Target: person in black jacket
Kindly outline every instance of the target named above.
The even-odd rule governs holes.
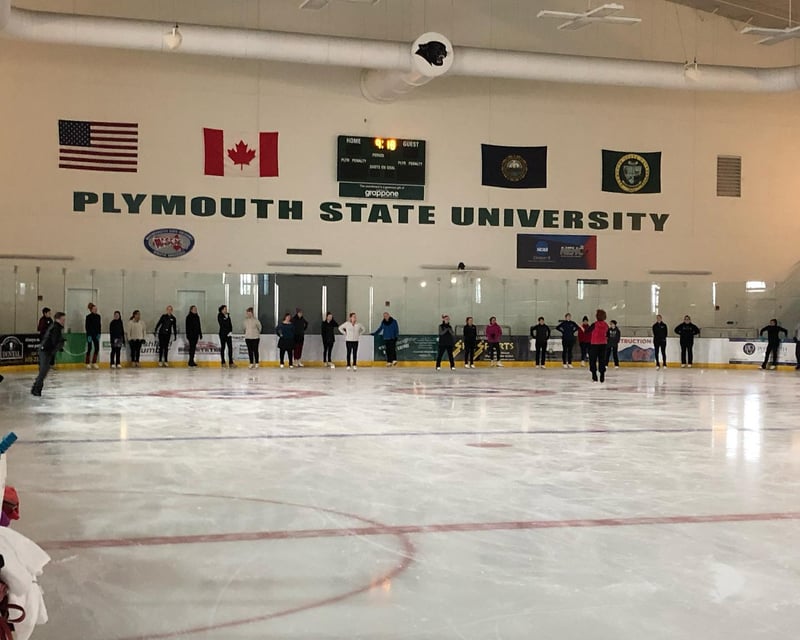
[[[297,307],[295,315],[291,318],[295,333],[294,338],[293,354],[295,364],[299,367],[303,367],[302,358],[302,354],[304,343],[305,332],[308,327],[308,322],[303,316],[303,310]]]
[[[124,325],[119,311],[115,311],[109,326],[109,333],[111,349],[110,364],[110,369],[121,368],[120,359],[121,350],[125,343]]]
[[[196,305],[192,305],[186,317],[185,326],[186,337],[188,341],[189,349],[189,354],[188,367],[197,367],[195,360],[196,349],[198,341],[202,338],[201,322]]]
[[[164,315],[162,314],[154,329],[154,332],[158,339],[159,345],[159,356],[158,367],[168,367],[168,360],[170,341],[173,338],[177,339],[177,321],[173,313],[173,306],[167,305]]]
[[[61,350],[65,341],[63,337],[63,330],[66,315],[62,312],[57,312],[54,317],[54,321],[47,330],[43,338],[38,351],[39,365],[39,373],[35,381],[31,390],[31,394],[35,396],[41,396],[43,387],[44,381],[51,366],[51,361],[55,353]]]
[[[607,349],[605,361],[607,368],[612,357],[613,357],[615,368],[619,368],[619,356],[618,349],[621,336],[621,333],[615,320],[611,320],[609,328],[606,335],[607,339]]]
[[[536,325],[530,326],[530,336],[534,341],[536,364],[536,368],[545,368],[546,356],[548,341],[551,335],[551,331],[548,325],[546,325],[543,317],[539,317]]]
[[[276,326],[276,333],[278,336],[278,343],[280,368],[284,368],[284,360],[286,355],[288,355],[289,364],[289,368],[293,368],[294,329],[294,325],[292,321],[292,317],[290,313],[286,313],[281,323]]]
[[[777,319],[771,319],[768,325],[762,328],[759,333],[760,338],[766,331],[768,342],[764,361],[760,369],[766,369],[770,354],[773,356],[773,363],[770,369],[776,369],[777,367],[781,341],[780,334],[782,331],[788,339],[788,330],[778,325]]]
[[[694,337],[700,334],[700,329],[691,322],[690,316],[686,315],[683,322],[675,328],[675,333],[679,335],[680,339],[681,353],[681,367],[685,367],[692,368],[693,358],[693,347]]]
[[[218,309],[219,336],[220,342],[221,366],[225,367],[225,352],[226,346],[228,351],[228,356],[229,368],[234,368],[232,334],[233,330],[231,318],[226,305],[221,305]]]
[[[441,366],[441,360],[444,353],[447,352],[449,359],[451,370],[455,370],[455,364],[453,354],[455,343],[455,334],[450,322],[449,315],[442,315],[442,322],[439,326],[438,333],[438,353],[436,363],[436,370],[440,370]]]
[[[48,307],[44,307],[42,310],[42,315],[39,320],[37,327],[37,331],[39,334],[41,340],[49,327],[53,323],[53,319],[51,316],[51,309]],[[55,364],[55,354],[51,363],[51,368],[54,368]]]
[[[335,368],[332,358],[332,352],[335,342],[335,336],[339,326],[330,310],[326,315],[325,319],[322,323],[321,330],[321,334],[323,346],[323,361],[324,365],[331,368]]]
[[[666,349],[668,333],[668,327],[663,321],[662,317],[659,313],[656,317],[656,321],[652,326],[653,339],[655,355],[656,368],[660,370],[659,359],[659,351],[661,352],[662,358],[662,367],[667,368]]]
[[[87,340],[87,349],[85,357],[86,368],[99,368],[97,362],[99,353],[101,330],[101,317],[97,312],[97,306],[93,303],[89,303],[87,307],[89,311],[85,320],[85,329]]]
[[[564,319],[556,326],[556,330],[562,334],[562,362],[564,368],[572,368],[573,350],[576,339],[575,335],[580,327],[571,319],[571,314],[567,313]]]
[[[477,347],[477,327],[474,325],[473,316],[468,316],[465,321],[465,325],[463,328],[464,360],[465,364],[465,368],[475,368],[474,361],[475,352]]]

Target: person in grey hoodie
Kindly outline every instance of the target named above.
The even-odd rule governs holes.
[[[453,354],[455,343],[455,332],[451,325],[449,316],[445,314],[442,317],[442,322],[439,326],[438,331],[438,351],[436,363],[436,371],[440,370],[442,357],[445,351],[448,355],[451,370],[455,370],[455,364]]]

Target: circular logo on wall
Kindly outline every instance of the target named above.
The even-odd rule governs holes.
[[[195,239],[189,232],[177,229],[157,229],[147,234],[144,239],[144,245],[147,250],[158,257],[167,258],[173,258],[180,257],[191,251],[195,243]]]
[[[743,345],[743,352],[747,355],[749,356],[753,355],[756,351],[756,346],[752,343],[748,342]]]
[[[615,169],[615,180],[620,189],[629,193],[634,193],[639,191],[648,183],[650,176],[650,167],[645,158],[638,154],[630,153],[621,157],[617,163]]]
[[[526,161],[521,155],[509,155],[502,160],[501,167],[501,172],[506,179],[511,182],[518,182],[525,178],[529,169]]]

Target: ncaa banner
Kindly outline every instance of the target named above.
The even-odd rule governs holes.
[[[597,236],[565,235],[517,234],[517,269],[566,269],[597,270]]]

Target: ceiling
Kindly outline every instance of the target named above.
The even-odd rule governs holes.
[[[743,23],[748,23],[755,26],[775,28],[783,28],[789,25],[789,14],[790,2],[786,0],[671,0],[671,1],[703,11],[716,14]],[[800,1],[796,1],[792,9],[792,26],[800,24]]]

